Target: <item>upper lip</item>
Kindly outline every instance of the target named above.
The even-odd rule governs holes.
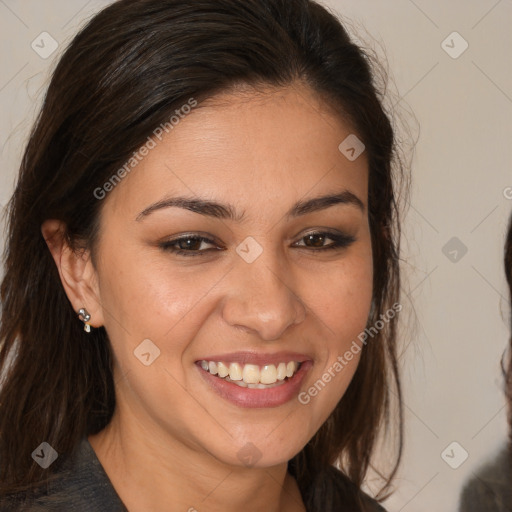
[[[303,354],[292,352],[261,353],[246,351],[242,351],[226,354],[205,356],[197,361],[208,361],[229,363],[252,364],[261,366],[267,364],[278,364],[282,362],[286,363],[291,361],[300,362],[311,360],[311,358]]]

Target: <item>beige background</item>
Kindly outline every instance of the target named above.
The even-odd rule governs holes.
[[[502,262],[503,244],[507,218],[512,208],[512,88],[512,72],[510,64],[512,0],[386,0],[331,0],[323,2],[348,19],[362,40],[372,40],[379,53],[383,46],[400,100],[398,107],[414,111],[419,127],[412,126],[413,134],[420,132],[413,162],[413,192],[405,226],[404,269],[406,273],[403,353],[406,412],[406,450],[396,494],[385,503],[389,511],[420,512],[454,512],[462,484],[483,461],[493,455],[505,439],[506,425],[499,360],[507,342],[509,316]],[[0,163],[0,206],[5,204],[11,193],[23,146],[55,60],[86,18],[110,2],[95,0],[0,0]],[[31,43],[45,30],[60,44],[48,59],[42,59],[31,47]],[[463,448],[470,456],[456,469],[452,469],[440,455],[454,440],[461,446],[448,451],[450,463],[459,462]],[[450,56],[461,51],[465,40],[469,46],[457,59]],[[455,31],[461,35],[447,37]]]

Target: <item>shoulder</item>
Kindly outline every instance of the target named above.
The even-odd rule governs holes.
[[[386,512],[386,509],[377,501],[372,498],[371,498],[366,494],[362,491],[361,496],[364,506],[363,511],[366,512]]]
[[[352,512],[386,512],[385,508],[372,498],[365,493],[341,471],[333,466],[329,466],[318,472],[313,479],[310,486],[306,491],[306,506],[308,510],[319,510],[337,512],[340,510],[344,510]]]
[[[503,449],[496,458],[482,467],[473,478],[466,483],[462,491],[459,508],[459,512],[512,512],[512,460],[510,452],[506,449]]]
[[[362,493],[362,499],[364,506],[363,511],[366,512],[386,512],[386,509],[375,500],[371,498],[367,495],[364,493]]]
[[[106,510],[114,512],[126,512],[127,510],[120,499],[103,469],[86,437],[84,437],[78,445],[73,453],[65,462],[54,480],[43,490],[39,489],[30,494],[17,495],[0,502],[0,512],[14,511],[25,512],[59,511],[102,512]]]

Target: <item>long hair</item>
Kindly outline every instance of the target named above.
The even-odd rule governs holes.
[[[509,450],[512,457],[512,215],[509,221],[508,232],[505,243],[504,260],[505,273],[509,289],[510,307],[510,337],[508,351],[508,359],[505,370],[505,388],[508,405],[509,442]]]
[[[372,326],[399,301],[399,244],[400,226],[396,184],[404,174],[396,153],[396,137],[375,82],[372,59],[352,41],[337,17],[312,0],[118,0],[94,16],[70,43],[55,69],[40,112],[25,149],[14,193],[8,207],[8,228],[4,260],[5,274],[1,287],[0,372],[5,377],[0,392],[0,495],[25,492],[50,481],[82,437],[99,432],[109,423],[116,405],[110,342],[103,327],[86,335],[66,296],[55,265],[40,230],[45,219],[60,219],[66,226],[66,240],[75,250],[90,249],[94,258],[98,222],[102,204],[94,195],[171,114],[193,97],[199,103],[240,84],[282,87],[301,82],[337,111],[365,144],[369,170],[368,204],[374,266],[373,299],[367,326]],[[402,441],[402,415],[395,314],[365,347],[352,382],[330,417],[300,453],[289,464],[309,511],[333,510],[359,500],[359,491],[369,468],[380,432],[397,417],[395,463],[384,479],[381,496],[387,492],[400,460]],[[48,442],[61,456],[47,469],[41,469],[30,456],[41,440]],[[397,395],[398,415],[391,405]]]

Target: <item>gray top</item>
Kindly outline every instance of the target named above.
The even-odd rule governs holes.
[[[62,477],[52,484],[48,493],[23,503],[20,499],[6,503],[0,502],[0,512],[14,511],[27,512],[57,511],[62,512],[129,512],[116,492],[90,444],[86,436],[84,437],[71,457],[61,467]]]
[[[4,499],[0,501],[0,512],[41,512],[45,511],[62,512],[129,512],[115,490],[87,438],[85,436],[78,445],[74,453],[63,464],[59,472],[59,478],[54,482],[50,484],[47,492],[41,492],[29,499],[24,496],[14,498],[10,500]],[[385,509],[367,495],[362,493],[367,512],[385,512]]]
[[[460,501],[459,512],[512,512],[512,455],[505,447],[493,461],[483,466],[473,478],[467,482],[462,492]]]

